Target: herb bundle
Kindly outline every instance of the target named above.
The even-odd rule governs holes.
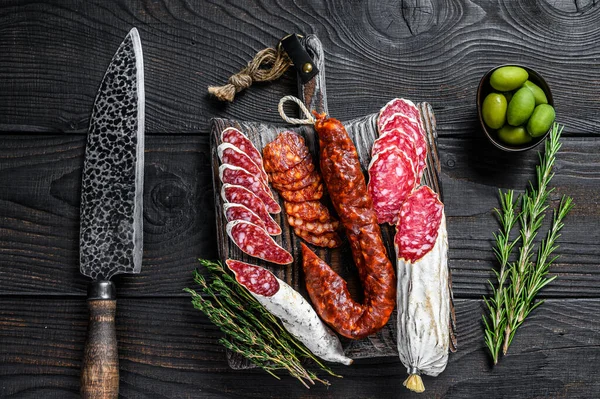
[[[207,315],[210,321],[217,326],[229,337],[220,338],[219,343],[228,349],[241,355],[276,378],[280,379],[274,372],[278,370],[286,370],[306,387],[317,382],[330,386],[328,381],[318,377],[315,372],[307,370],[302,363],[307,360],[314,362],[320,369],[332,376],[341,377],[335,374],[309,351],[305,346],[287,332],[278,319],[269,312],[242,286],[224,268],[220,263],[199,259],[200,263],[211,273],[211,282],[207,281],[198,271],[194,271],[194,280],[200,287],[205,297],[190,288],[183,289],[192,295],[192,305]]]
[[[500,229],[494,236],[496,243],[494,251],[500,266],[499,270],[494,270],[497,280],[496,284],[490,283],[492,287],[492,295],[488,298],[484,298],[489,314],[483,317],[485,328],[485,342],[496,365],[499,359],[500,349],[505,356],[518,328],[532,311],[544,302],[543,300],[535,302],[535,297],[541,289],[554,280],[556,276],[548,277],[549,268],[558,257],[551,254],[559,247],[556,243],[563,225],[563,220],[572,208],[572,198],[563,196],[557,209],[553,211],[553,219],[546,235],[540,243],[534,260],[535,246],[534,241],[542,225],[548,205],[548,198],[553,189],[548,186],[554,174],[552,171],[557,153],[561,147],[560,138],[563,127],[555,123],[549,137],[545,143],[545,154],[540,156],[540,164],[536,167],[537,187],[530,183],[529,189],[515,200],[513,190],[509,190],[505,193],[500,192],[500,209],[495,209],[500,223]],[[520,226],[519,234],[515,239],[509,236],[518,221]],[[511,260],[513,249],[520,243],[515,261]],[[520,202],[520,211],[517,213],[517,206]]]

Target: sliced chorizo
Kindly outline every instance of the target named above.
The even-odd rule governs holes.
[[[281,133],[278,137],[263,148],[263,161],[264,167],[267,172],[283,172],[288,170],[301,163],[307,157],[309,153],[303,138],[297,134],[289,131]]]
[[[315,201],[308,201],[297,203],[284,201],[285,212],[290,216],[306,221],[313,221],[326,222],[332,218],[327,207],[316,199]]]
[[[316,181],[308,186],[298,190],[292,191],[287,190],[279,191],[280,196],[285,200],[289,202],[302,202],[318,200],[322,198],[324,191],[323,182],[319,179],[320,180]]]
[[[272,186],[278,191],[296,191],[321,181],[320,175],[315,171],[304,177],[294,182],[286,184],[279,184],[272,181]]]
[[[328,248],[336,248],[342,245],[342,241],[337,232],[328,232],[321,234],[315,234],[299,228],[295,226],[294,232],[298,237],[311,244],[316,246]]]
[[[285,171],[281,172],[273,172],[269,173],[269,179],[272,183],[283,184],[290,184],[295,182],[305,177],[311,173],[315,170],[315,166],[312,160],[312,158],[309,153],[309,155],[297,165]]]
[[[317,235],[329,232],[334,232],[338,230],[339,226],[339,222],[335,220],[325,221],[327,222],[311,221],[307,221],[297,218],[288,215],[287,219],[290,226],[291,226],[300,230],[304,230],[313,234],[317,234]]]

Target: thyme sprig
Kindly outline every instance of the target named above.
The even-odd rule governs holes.
[[[514,190],[508,190],[505,194],[500,190],[500,209],[495,209],[501,228],[494,235],[496,243],[494,251],[500,266],[498,270],[494,270],[496,278],[496,284],[491,283],[492,295],[484,300],[490,314],[483,316],[485,328],[485,341],[495,365],[499,361],[500,351],[506,354],[517,330],[532,311],[544,302],[534,300],[540,290],[556,278],[548,276],[549,268],[559,257],[552,255],[558,247],[556,242],[564,225],[563,220],[572,208],[572,198],[563,196],[557,209],[553,211],[553,219],[547,235],[541,240],[535,259],[535,240],[543,223],[548,206],[548,199],[554,188],[549,187],[557,154],[561,147],[560,138],[563,129],[562,125],[554,124],[548,140],[546,140],[544,155],[539,154],[540,163],[536,168],[537,185],[530,184],[528,190],[514,200]],[[518,221],[521,230],[516,238],[510,238],[511,232]],[[511,255],[516,244],[520,244],[516,260],[511,261]],[[520,212],[516,207],[520,202]]]
[[[211,273],[211,282],[207,281],[198,271],[194,271],[194,280],[199,286],[204,296],[189,288],[183,289],[192,295],[192,305],[203,313],[228,336],[219,339],[219,343],[228,349],[245,357],[251,362],[276,378],[281,379],[274,371],[285,370],[308,388],[318,382],[330,386],[328,381],[319,377],[316,373],[305,368],[303,362],[310,361],[323,371],[334,377],[339,377],[316,357],[299,341],[288,333],[279,320],[268,311],[242,286],[224,268],[219,262],[199,259],[201,265]]]

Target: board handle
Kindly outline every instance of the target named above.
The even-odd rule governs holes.
[[[117,399],[119,391],[119,377],[118,350],[115,325],[116,305],[116,291],[113,283],[109,281],[95,281],[90,284],[88,291],[88,302],[89,318],[87,336],[85,346],[81,377],[81,396],[85,399]]]
[[[320,113],[328,114],[328,110],[325,81],[325,61],[322,43],[316,35],[312,34],[302,38],[301,42],[304,47],[319,71],[312,79],[304,84],[300,76],[298,78],[298,84],[299,96],[310,111],[314,110]]]

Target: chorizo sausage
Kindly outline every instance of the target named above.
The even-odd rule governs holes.
[[[345,282],[325,262],[320,259],[306,246],[302,244],[303,263],[308,293],[320,316],[336,331],[343,336],[354,339],[361,339],[381,329],[387,322],[395,306],[396,296],[396,280],[393,267],[387,256],[371,197],[368,192],[356,149],[344,127],[338,120],[314,113],[317,118],[315,128],[319,138],[320,150],[320,163],[323,180],[349,240],[353,257],[363,286],[364,300],[362,304],[356,302],[351,298]]]

